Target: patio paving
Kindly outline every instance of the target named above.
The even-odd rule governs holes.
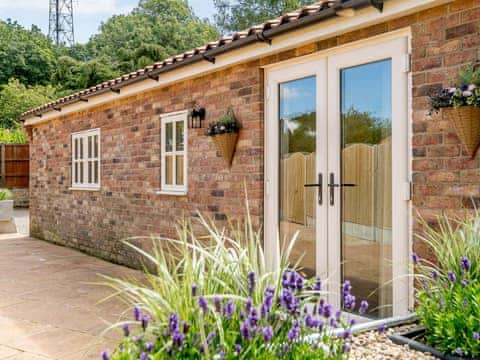
[[[102,334],[109,324],[117,322],[121,318],[126,306],[118,300],[110,300],[104,303],[98,303],[112,293],[110,289],[94,284],[102,280],[97,274],[102,274],[115,277],[129,277],[139,275],[136,271],[91,257],[74,250],[17,234],[13,236],[0,235],[0,302],[0,359],[24,359],[29,360],[44,359],[99,359],[101,351],[106,348],[113,349],[120,334],[112,333]]]

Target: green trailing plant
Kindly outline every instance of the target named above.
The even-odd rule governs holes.
[[[459,73],[458,81],[458,85],[445,88],[430,95],[432,110],[437,111],[442,108],[450,107],[473,106],[480,106],[480,67],[471,65]]]
[[[13,199],[14,196],[13,196],[12,192],[8,189],[0,189],[0,201]]]
[[[204,230],[204,236],[196,237],[189,221],[184,221],[178,228],[178,239],[156,239],[152,253],[147,252],[134,245],[129,245],[145,257],[147,261],[155,267],[155,271],[145,274],[145,281],[128,281],[106,277],[106,284],[130,304],[130,308],[133,312],[133,320],[116,324],[111,328],[121,328],[126,338],[116,350],[103,352],[103,359],[125,360],[130,359],[277,359],[343,359],[348,353],[352,334],[351,330],[354,320],[333,309],[325,300],[320,279],[305,280],[296,270],[298,266],[289,263],[290,253],[295,244],[296,236],[282,249],[278,243],[275,252],[278,263],[269,268],[263,251],[261,231],[254,229],[249,212],[245,220],[235,224],[231,223],[228,229],[219,229],[209,220],[200,215],[198,219]],[[349,281],[342,285],[343,301],[346,311],[352,311],[356,305]],[[364,313],[369,305],[363,301],[358,309]]]
[[[231,133],[238,133],[240,129],[240,125],[237,121],[234,114],[233,110],[229,109],[225,115],[224,114],[218,122],[210,123],[207,129],[206,134],[208,136],[212,136],[220,134]]]
[[[480,356],[480,225],[480,216],[476,216],[465,220],[451,220],[445,217],[439,218],[438,230],[424,223],[425,233],[420,238],[431,250],[436,262],[431,262],[426,259],[421,259],[414,253],[412,257],[419,289],[417,293],[417,313],[421,323],[426,329],[426,341],[431,345],[446,353],[476,358]]]
[[[27,136],[23,130],[23,129],[18,126],[17,126],[12,129],[0,128],[0,143],[11,144],[27,144],[28,140]]]

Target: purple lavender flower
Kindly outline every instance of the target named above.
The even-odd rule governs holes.
[[[448,271],[448,278],[449,278],[451,282],[455,282],[457,278],[455,273],[452,271]]]
[[[197,285],[193,284],[191,287],[191,293],[193,297],[196,297],[197,293]]]
[[[248,318],[249,323],[251,327],[255,327],[257,324],[259,320],[259,318],[258,311],[254,308],[253,308]]]
[[[378,332],[381,333],[381,334],[386,332],[387,328],[386,324],[385,323],[381,324],[378,328]]]
[[[349,344],[345,343],[342,346],[341,352],[344,354],[350,352],[351,349]]]
[[[302,276],[298,274],[297,273],[295,284],[295,286],[297,290],[303,290],[304,284],[304,280]]]
[[[224,359],[226,354],[225,355],[225,351],[223,350],[222,350],[217,354],[219,359]]]
[[[174,346],[181,347],[184,341],[185,337],[186,336],[182,333],[178,330],[178,329],[174,331],[172,335],[172,342]]]
[[[218,296],[215,296],[214,299],[214,305],[217,313],[221,312],[222,305],[221,300]]]
[[[169,329],[171,333],[178,330],[179,328],[179,318],[177,314],[171,314],[169,320]]]
[[[351,282],[348,280],[346,280],[342,285],[342,294],[345,298],[345,296],[350,294],[352,289]]]
[[[332,312],[332,305],[330,304],[325,304],[322,308],[322,314],[325,318],[329,318],[331,316]]]
[[[242,347],[240,344],[236,344],[234,347],[235,352],[237,355],[237,356],[241,353]]]
[[[412,253],[411,257],[412,261],[412,262],[414,265],[418,265],[420,261],[420,260],[418,256],[416,253]]]
[[[104,350],[102,353],[102,360],[110,360],[110,359],[109,351],[108,350]]]
[[[333,318],[330,318],[330,327],[335,328],[339,327],[338,326],[338,324],[335,318],[331,317]]]
[[[478,332],[474,332],[472,337],[473,337],[474,340],[479,341],[480,341],[480,333]]]
[[[256,281],[255,273],[253,272],[249,272],[248,275],[248,286],[249,296],[253,296],[252,295],[255,287]]]
[[[272,340],[273,336],[273,328],[270,326],[266,327],[264,327],[262,328],[262,332],[264,340],[265,343],[269,343]]]
[[[152,352],[154,347],[153,343],[149,342],[148,341],[145,345],[145,347],[147,351],[148,352]]]
[[[240,329],[241,334],[244,340],[248,341],[249,340],[251,336],[250,331],[249,324],[248,320],[247,320],[243,322]]]
[[[319,326],[320,322],[319,320],[314,318],[313,316],[309,314],[309,315],[306,316],[305,321],[305,326],[309,327],[310,328],[316,328]]]
[[[300,329],[298,320],[295,320],[293,327],[289,330],[287,335],[289,340],[292,341],[296,339],[300,334]]]
[[[253,307],[253,300],[250,298],[248,298],[246,303],[245,310],[247,314],[250,313]]]
[[[354,326],[356,323],[357,322],[355,318],[352,318],[350,321],[350,326]]]
[[[463,352],[461,348],[457,348],[456,350],[455,348],[455,354],[459,356],[462,356],[463,354]]]
[[[229,299],[223,309],[223,314],[227,319],[231,319],[235,310],[235,305],[233,301],[233,300]]]
[[[205,344],[201,344],[199,348],[200,353],[202,353],[202,355],[205,351]]]
[[[290,289],[285,289],[285,287],[282,291],[280,298],[280,303],[288,312],[292,314],[297,312],[298,311],[299,301],[298,299]]]
[[[461,261],[461,265],[462,269],[468,272],[471,267],[471,263],[469,259],[467,257],[463,256],[462,255]]]
[[[355,296],[351,295],[352,294],[347,294],[344,298],[344,305],[345,309],[350,310],[350,311],[354,309],[356,304],[356,300]]]
[[[208,301],[202,296],[201,295],[198,299],[198,304],[201,309],[202,309],[204,313],[207,313],[208,311]]]
[[[141,317],[141,311],[139,307],[137,306],[135,306],[133,310],[133,316],[135,321],[140,321]]]
[[[141,323],[143,330],[146,331],[146,329],[147,329],[150,318],[148,315],[144,315],[142,318]]]
[[[342,331],[338,334],[338,338],[348,339],[349,338],[352,336],[352,331],[349,329],[344,329],[346,330]]]
[[[462,279],[461,281],[461,285],[464,287],[466,287],[468,284],[468,280],[466,279]]]
[[[364,314],[367,312],[369,305],[367,301],[366,300],[362,300],[360,304],[359,310],[359,314],[363,315]]]
[[[142,352],[140,356],[140,360],[148,360],[148,356],[147,353],[143,352]]]
[[[322,287],[322,285],[320,277],[316,277],[315,282],[313,286],[313,290],[316,291],[321,291]]]
[[[216,333],[215,331],[211,331],[207,336],[207,343],[210,344],[211,344],[216,337]]]
[[[433,270],[431,274],[431,278],[435,281],[439,280],[438,279],[438,275],[437,271]]]
[[[188,333],[190,327],[188,323],[187,322],[183,322],[183,333],[186,334]]]
[[[124,324],[122,327],[123,332],[125,337],[128,337],[130,334],[130,328],[128,324]]]

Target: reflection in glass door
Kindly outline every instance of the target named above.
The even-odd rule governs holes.
[[[341,69],[341,184],[341,227],[342,280],[350,280],[357,298],[367,300],[370,305],[369,315],[375,317],[386,317],[392,315],[392,288],[391,284],[392,274],[392,202],[392,102],[391,59]]]
[[[306,184],[315,182],[316,174],[316,76],[280,83],[278,88],[279,100],[279,146],[280,150],[279,163],[280,174],[279,172],[280,238],[282,242],[290,242],[298,231],[298,237],[290,261],[300,265],[304,274],[310,277],[316,275],[316,261],[315,257],[316,241],[316,191],[314,187],[305,187]]]

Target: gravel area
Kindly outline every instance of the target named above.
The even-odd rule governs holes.
[[[386,359],[399,359],[432,360],[436,358],[431,355],[410,349],[407,345],[403,346],[394,344],[388,337],[395,332],[402,332],[416,326],[414,325],[409,325],[388,329],[386,333],[381,334],[377,331],[371,331],[359,334],[355,336],[350,357],[350,359],[359,360],[364,360],[373,359],[377,360]]]

